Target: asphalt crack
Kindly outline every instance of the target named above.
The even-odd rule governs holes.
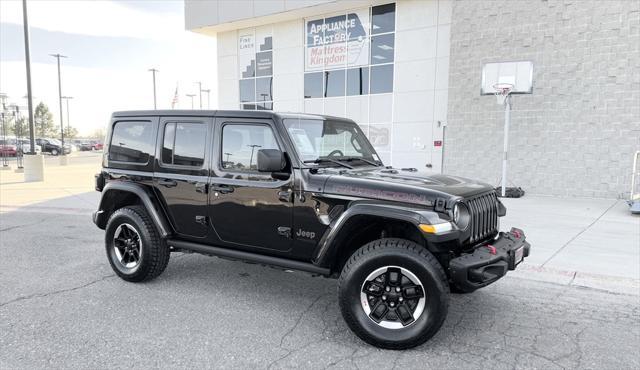
[[[114,274],[108,275],[79,286],[64,289],[56,290],[51,292],[43,293],[37,293],[29,295],[16,298],[0,304],[0,308],[1,308],[10,304],[22,301],[29,300],[37,298],[44,298],[55,295],[74,291],[82,289],[88,287],[105,280],[117,276]]]

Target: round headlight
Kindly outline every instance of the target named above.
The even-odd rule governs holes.
[[[463,230],[467,228],[469,224],[470,220],[470,213],[466,205],[462,203],[455,203],[453,210],[453,222],[457,225],[459,229]]]

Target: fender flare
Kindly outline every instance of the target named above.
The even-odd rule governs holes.
[[[418,225],[435,223],[440,218],[436,212],[430,210],[405,207],[401,206],[381,203],[356,203],[351,206],[337,218],[332,221],[318,243],[315,251],[313,260],[314,264],[321,266],[331,265],[332,259],[339,247],[335,242],[336,239],[350,219],[354,217],[365,215],[401,221],[409,223],[413,225],[419,230]]]
[[[140,185],[121,181],[113,181],[106,184],[103,189],[98,209],[93,215],[93,221],[99,228],[104,229],[106,226],[110,212],[105,212],[111,208],[107,203],[110,193],[117,191],[129,193],[133,194],[141,201],[142,205],[148,213],[152,221],[163,239],[167,237],[171,234],[171,228],[166,218],[162,212],[160,207],[156,205],[151,196],[146,188]]]

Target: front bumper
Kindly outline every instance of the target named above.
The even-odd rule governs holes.
[[[528,256],[530,252],[530,245],[527,241],[522,230],[513,227],[509,233],[500,232],[497,239],[489,241],[478,247],[471,253],[465,254],[451,260],[449,266],[449,276],[454,285],[465,292],[470,292],[490,284],[496,281],[506,274],[510,270],[515,270],[516,266]]]

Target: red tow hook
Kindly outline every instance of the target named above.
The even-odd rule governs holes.
[[[519,239],[521,236],[520,232],[516,230],[513,230],[511,233],[517,238]]]
[[[495,255],[497,254],[497,251],[495,247],[491,245],[486,245],[485,247],[489,249],[490,254]]]

